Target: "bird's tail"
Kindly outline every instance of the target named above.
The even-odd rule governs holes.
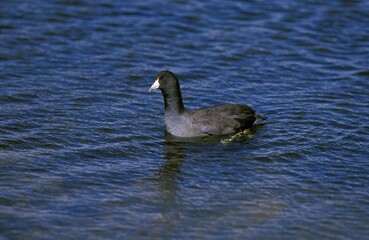
[[[264,122],[266,119],[267,121],[267,117],[257,114],[255,114],[256,119],[254,123],[254,125],[257,124]]]

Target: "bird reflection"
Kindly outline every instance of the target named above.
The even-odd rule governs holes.
[[[167,188],[173,189],[173,187],[181,177],[181,168],[187,156],[191,155],[191,150],[198,149],[202,147],[209,148],[209,143],[211,147],[215,144],[226,144],[234,142],[242,142],[250,140],[256,133],[258,126],[255,126],[251,128],[239,133],[226,136],[214,136],[194,138],[188,138],[184,139],[172,136],[168,133],[164,135],[165,140],[163,144],[165,153],[165,162],[160,168],[157,176],[161,183]]]
[[[161,182],[165,184],[166,187],[170,187],[170,185],[175,184],[179,177],[180,170],[183,162],[185,158],[185,149],[184,142],[179,141],[175,141],[169,134],[166,134],[164,143],[165,157],[165,163],[161,167],[158,173],[158,177]]]
[[[185,139],[174,137],[167,133],[164,138],[165,140],[163,143],[165,161],[156,174],[157,188],[162,206],[160,224],[168,229],[168,235],[175,234],[171,231],[175,231],[175,226],[182,217],[183,206],[188,200],[181,192],[186,184],[183,183],[192,178],[191,169],[187,167],[183,168],[186,161],[191,162],[194,155],[198,156],[203,154],[203,157],[208,158],[210,151],[220,144],[224,144],[221,140],[228,139],[235,139],[235,137],[230,136],[197,138]],[[237,135],[236,140],[237,142],[250,140],[250,132],[241,140],[241,135]],[[255,134],[256,128],[251,131]]]

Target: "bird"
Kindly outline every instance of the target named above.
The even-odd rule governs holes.
[[[241,104],[223,104],[210,107],[195,109],[189,109],[185,108],[182,97],[179,81],[175,74],[170,71],[166,70],[159,73],[149,90],[150,92],[160,88],[164,99],[164,118],[166,130],[169,134],[178,137],[201,137],[215,135],[219,136],[237,133],[250,128],[254,125],[267,119],[266,118],[256,113],[256,111],[247,105]]]

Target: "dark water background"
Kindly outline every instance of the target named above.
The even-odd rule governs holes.
[[[183,239],[363,239],[368,237],[369,214],[369,1],[266,0],[242,1],[162,1],[158,0],[138,1],[36,0],[18,1],[2,0],[0,4],[0,239],[97,239],[101,238],[132,239],[174,238]],[[147,91],[159,71],[165,69],[175,72],[180,79],[186,106],[193,108],[222,103],[247,103],[269,118],[268,123],[258,128],[253,139],[224,144],[220,142],[177,141],[164,136],[162,95]]]

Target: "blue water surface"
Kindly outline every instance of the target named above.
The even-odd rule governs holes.
[[[341,0],[327,1],[305,0],[199,1],[165,0],[131,1],[43,0],[15,1],[6,0],[0,2],[0,239],[314,239],[364,239],[368,236],[369,216],[369,2]],[[186,107],[195,108],[224,103],[245,103],[269,118],[267,123],[255,129],[253,137],[232,142],[176,139],[166,135],[163,120],[163,100],[161,94],[147,92],[158,72],[167,69],[173,71],[179,77]]]

